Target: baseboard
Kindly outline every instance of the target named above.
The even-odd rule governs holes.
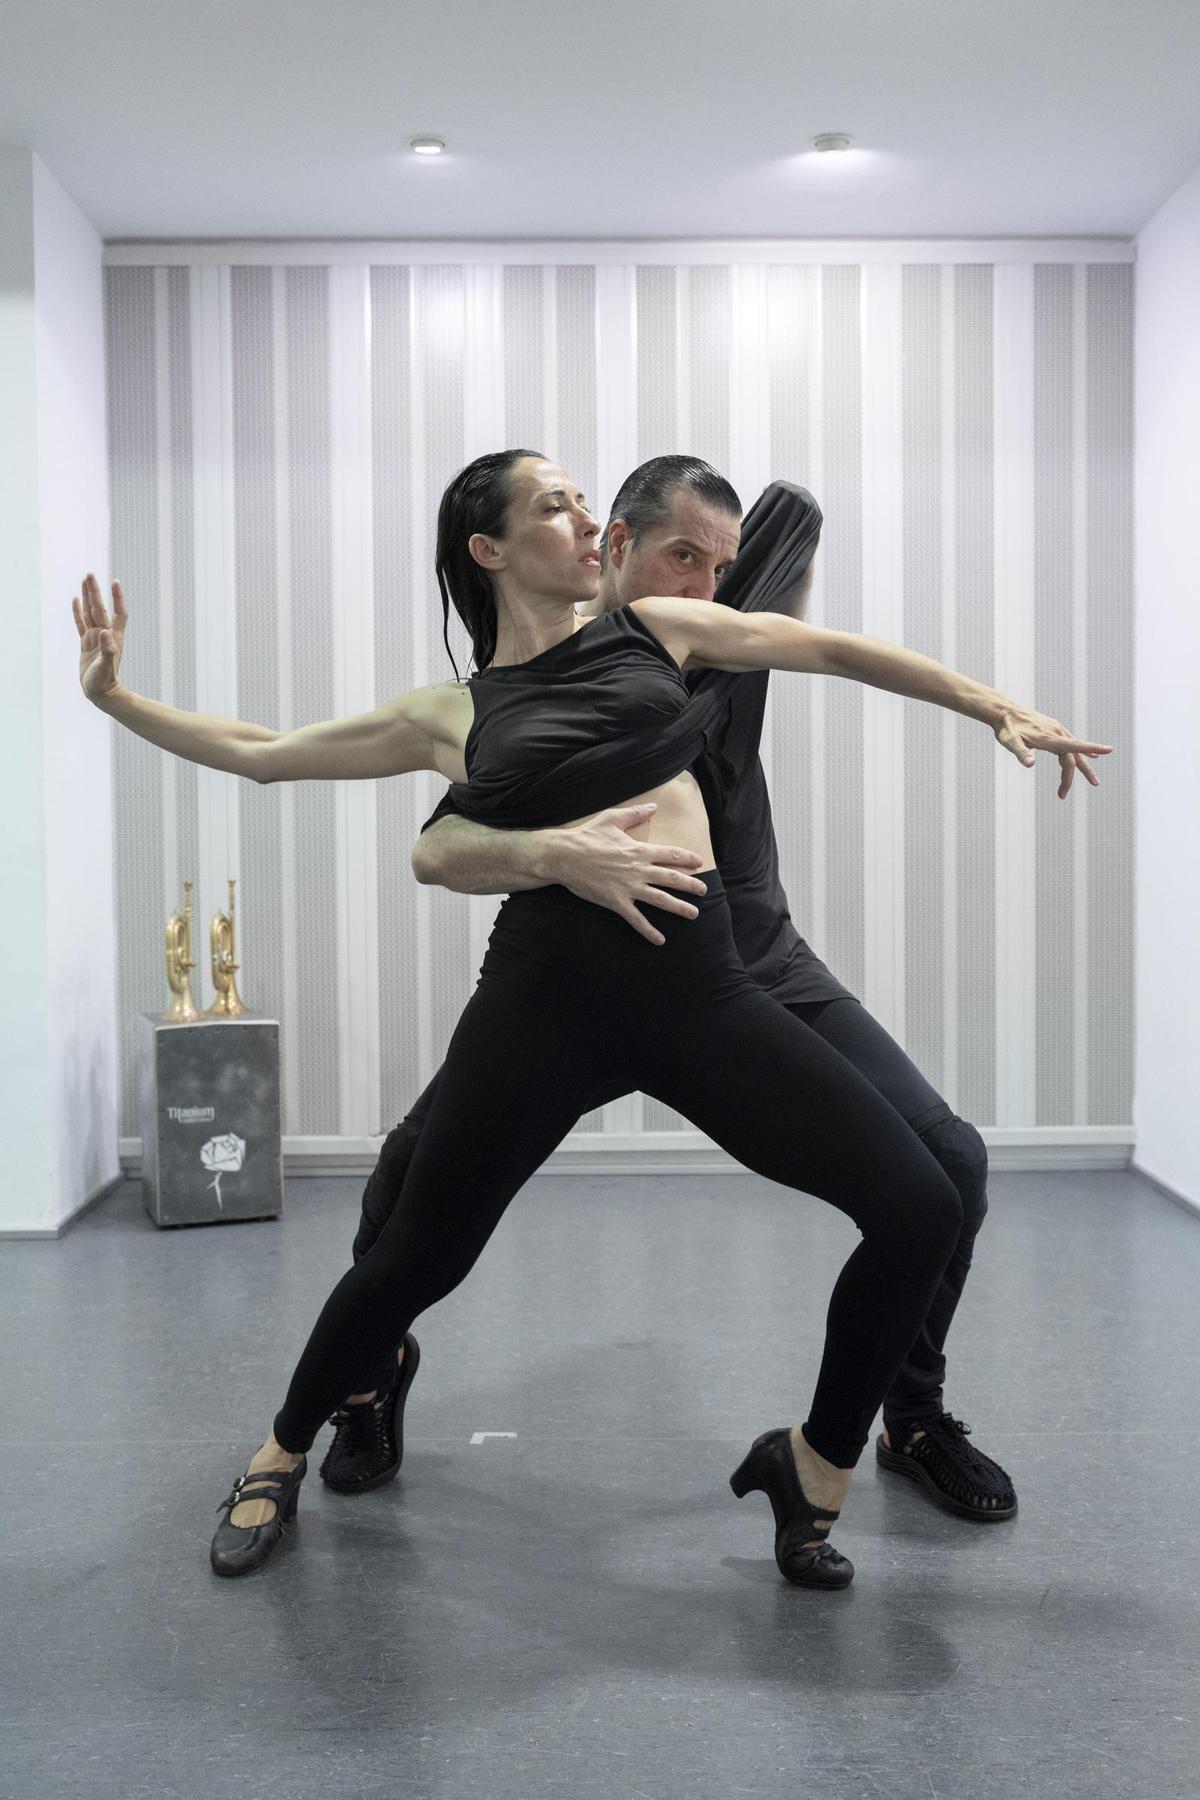
[[[121,1171],[104,1182],[64,1219],[57,1226],[40,1229],[0,1229],[0,1241],[9,1241],[57,1239],[102,1201],[129,1177],[129,1172],[125,1165],[126,1159],[122,1151],[120,1155]],[[141,1149],[140,1140],[136,1140],[138,1147],[139,1173]]]
[[[1142,1179],[1176,1204],[1194,1216],[1200,1216],[1200,1201],[1180,1191],[1151,1173],[1136,1161],[1131,1161],[1131,1172],[1136,1174]]]
[[[743,1166],[697,1131],[623,1133],[572,1133],[547,1161],[541,1172],[547,1174],[745,1174]],[[1092,1127],[989,1128],[982,1131],[993,1172],[1051,1172],[1129,1169],[1135,1139],[1132,1126]],[[285,1136],[283,1143],[284,1174],[289,1177],[364,1176],[374,1167],[383,1137]],[[118,1143],[122,1163],[129,1177],[141,1177],[141,1139],[128,1137]]]
[[[553,1153],[539,1173],[546,1175],[724,1175],[748,1173],[743,1166],[697,1131],[629,1133],[574,1133]],[[1131,1126],[1092,1127],[983,1128],[991,1172],[1061,1172],[1129,1169],[1188,1211],[1200,1216],[1200,1204],[1153,1176],[1131,1159],[1136,1138]],[[284,1177],[365,1177],[375,1165],[383,1137],[294,1136],[283,1138]],[[131,1137],[118,1140],[121,1174],[105,1182],[57,1227],[40,1230],[0,1230],[0,1240],[58,1239],[126,1179],[141,1179],[141,1138]]]

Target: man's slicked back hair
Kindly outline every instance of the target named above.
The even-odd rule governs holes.
[[[708,463],[694,456],[674,454],[650,458],[628,476],[614,499],[601,545],[602,552],[606,551],[608,528],[616,518],[625,522],[635,543],[643,532],[664,523],[670,515],[675,492],[682,487],[714,508],[740,519],[742,510],[738,495],[727,479]]]

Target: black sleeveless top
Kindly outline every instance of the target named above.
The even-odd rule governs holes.
[[[469,679],[476,713],[463,750],[468,782],[450,786],[452,805],[465,816],[494,827],[532,828],[556,825],[590,814],[663,783],[682,772],[704,751],[720,707],[697,705],[676,661],[629,605],[594,617],[549,649],[520,664],[492,666]]]
[[[730,908],[735,943],[750,975],[785,1004],[823,1001],[849,994],[794,928],[781,880],[767,788],[758,752],[769,678],[767,670],[734,676],[707,669],[684,677],[690,705],[711,705],[705,696],[713,689],[720,703],[701,722],[708,741],[692,766],[708,807],[714,850]],[[823,519],[811,493],[787,483],[774,483],[753,506],[744,524],[739,553],[719,589],[717,600],[744,612],[789,610],[797,585],[816,548]],[[522,667],[558,671],[565,678],[573,656],[596,646],[577,642],[600,623],[622,615],[608,614],[579,629],[573,637]],[[489,684],[507,686],[519,669],[492,670],[473,688],[478,718],[491,700],[483,698]],[[466,790],[456,783],[426,823],[462,810],[455,797]],[[547,683],[524,689],[531,704],[546,696]],[[577,750],[574,763],[591,754],[608,755],[608,745],[601,743],[591,751]],[[623,783],[617,802],[645,789]],[[471,768],[475,768],[475,745],[469,741]],[[637,629],[626,612],[625,630]]]
[[[660,784],[695,763],[714,828],[753,764],[762,786],[762,819],[753,820],[752,836],[770,819],[756,753],[768,675],[702,669],[685,677],[658,639],[627,606],[599,616],[529,662],[484,671],[471,680],[476,715],[464,749],[468,782],[452,784],[422,829],[451,812],[494,826],[529,828],[558,824],[605,809]],[[744,522],[738,553],[718,591],[717,602],[746,613],[786,611],[818,544],[823,515],[810,493],[784,481],[766,489]],[[770,872],[755,868],[753,901],[765,930],[779,907],[786,908],[773,857]],[[732,729],[740,697],[756,699],[754,729],[741,733]]]

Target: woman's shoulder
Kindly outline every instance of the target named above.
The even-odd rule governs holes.
[[[474,699],[469,683],[460,681],[444,681],[411,690],[404,696],[405,710],[410,720],[421,727],[435,741],[462,745],[470,728],[474,711]]]

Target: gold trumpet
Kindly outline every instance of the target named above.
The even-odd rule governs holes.
[[[216,994],[214,1002],[205,1016],[233,1018],[249,1010],[237,992],[235,974],[240,965],[235,961],[235,878],[230,878],[228,884],[228,914],[218,912],[213,918],[210,930],[212,979]]]
[[[163,1019],[175,1022],[192,1022],[202,1016],[195,1005],[190,986],[190,972],[196,965],[190,954],[192,907],[190,882],[184,882],[185,911],[182,916],[177,909],[170,917],[166,925],[165,942],[166,975],[173,997]]]

